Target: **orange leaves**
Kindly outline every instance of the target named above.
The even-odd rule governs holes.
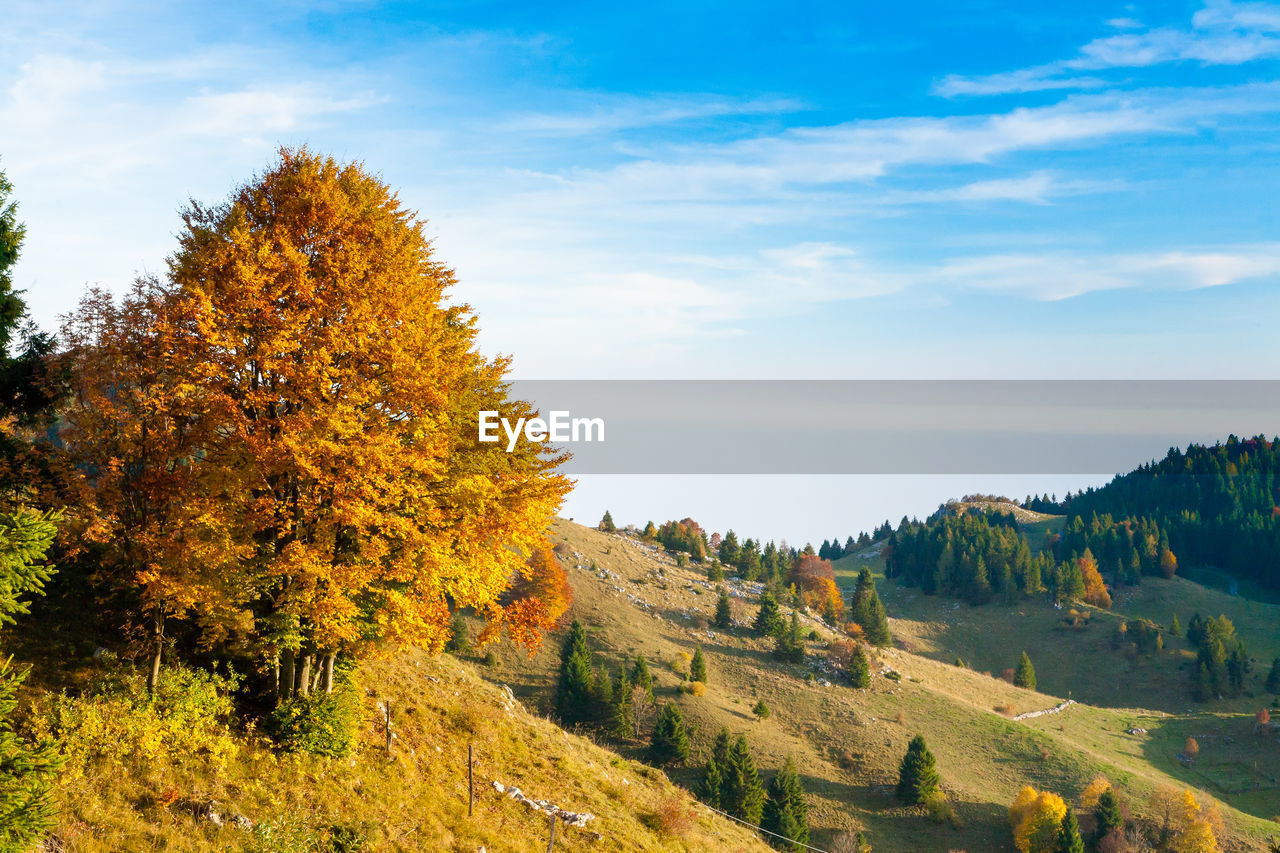
[[[1084,601],[1095,606],[1105,609],[1111,609],[1112,602],[1106,586],[1099,572],[1097,563],[1090,551],[1086,549],[1084,555],[1076,559],[1084,584]]]
[[[553,471],[558,460],[538,446],[523,445],[513,452],[474,440],[477,410],[529,408],[505,398],[505,361],[487,361],[475,349],[476,323],[466,308],[442,303],[454,275],[434,258],[420,219],[401,207],[392,190],[359,167],[298,150],[284,150],[277,166],[240,188],[224,206],[191,206],[165,282],[144,281],[119,309],[103,294],[91,294],[73,327],[74,351],[80,359],[80,448],[93,459],[119,530],[137,530],[130,495],[146,496],[148,537],[130,537],[147,563],[165,567],[145,579],[175,602],[191,598],[181,588],[203,589],[203,579],[185,576],[177,559],[156,559],[168,540],[183,541],[182,560],[231,580],[236,595],[252,600],[266,630],[259,643],[317,652],[352,651],[382,640],[436,649],[444,642],[451,608],[472,607],[517,631],[537,631],[553,617],[531,606],[497,603],[572,485]]]

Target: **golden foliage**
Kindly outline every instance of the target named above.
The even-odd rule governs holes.
[[[1084,790],[1081,795],[1081,807],[1086,810],[1092,810],[1097,806],[1099,799],[1103,793],[1112,789],[1112,784],[1106,776],[1100,775],[1094,778]]]
[[[1023,786],[1009,809],[1009,819],[1013,832],[1015,845],[1021,853],[1052,853],[1056,848],[1059,829],[1067,808],[1061,797],[1050,792],[1037,790],[1030,786]]]
[[[165,280],[142,280],[120,309],[103,294],[92,294],[70,324],[78,403],[67,438],[102,477],[98,489],[108,540],[121,545],[119,577],[136,585],[150,608],[179,615],[193,609],[226,625],[251,604],[261,651],[355,652],[382,641],[439,651],[447,638],[450,610],[470,607],[526,642],[549,623],[547,603],[499,600],[536,548],[571,483],[553,471],[561,458],[525,442],[509,454],[501,444],[478,442],[477,412],[497,409],[510,418],[533,415],[528,404],[506,399],[506,360],[485,360],[475,349],[476,324],[467,307],[444,302],[454,274],[434,257],[421,220],[404,208],[391,190],[356,164],[344,165],[304,150],[282,150],[279,162],[217,207],[191,205]]]
[[[1084,584],[1084,601],[1095,606],[1105,609],[1111,609],[1112,602],[1108,591],[1099,571],[1096,560],[1087,549],[1085,554],[1076,559]]]

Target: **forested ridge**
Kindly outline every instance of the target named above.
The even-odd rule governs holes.
[[[1069,525],[1088,524],[1095,515],[1105,524],[1105,517],[1128,524],[1150,522],[1167,534],[1169,546],[1183,563],[1215,566],[1271,589],[1280,589],[1280,439],[1257,436],[1243,440],[1232,435],[1223,443],[1208,445],[1191,444],[1183,451],[1172,447],[1163,460],[1142,465],[1128,474],[1119,475],[1102,488],[1088,490],[1063,502]]]

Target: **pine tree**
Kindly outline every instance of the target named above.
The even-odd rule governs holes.
[[[1265,684],[1266,690],[1271,693],[1280,695],[1280,655],[1273,660]]]
[[[642,655],[637,655],[634,662],[630,677],[633,685],[644,690],[650,702],[654,701],[654,696],[652,690],[653,679],[648,667],[646,658]]]
[[[14,672],[10,659],[0,660],[0,850],[25,850],[35,846],[53,824],[56,811],[49,799],[49,791],[60,762],[53,744],[31,745],[13,731],[11,715],[17,705],[17,692],[26,673]],[[16,615],[28,613],[28,604],[20,598],[27,594],[40,594],[54,570],[43,562],[56,533],[55,516],[24,510],[16,513],[0,515],[0,624],[12,624]],[[3,177],[0,173],[0,192],[3,188]]]
[[[759,636],[776,636],[785,624],[776,598],[770,590],[766,589],[761,595],[760,602],[760,608],[753,623],[753,630]]]
[[[721,805],[721,790],[723,786],[723,770],[714,750],[704,767],[702,776],[695,790],[695,794],[700,800],[713,808],[719,809]],[[726,730],[722,730],[722,734],[725,738],[727,751],[728,734]]]
[[[1170,624],[1169,631],[1170,635],[1176,637],[1180,636],[1182,632],[1182,626],[1176,613],[1174,613]]]
[[[883,647],[891,645],[892,639],[883,605],[880,600],[869,568],[863,567],[860,572],[856,583],[851,610],[851,619],[861,626],[868,641],[873,645]]]
[[[792,759],[788,757],[783,767],[770,782],[762,814],[761,828],[798,844],[794,844],[777,837],[768,838],[769,842],[779,849],[797,851],[803,849],[798,845],[808,841],[807,809],[803,788]]]
[[[1101,793],[1094,811],[1096,824],[1095,837],[1095,847],[1107,835],[1114,830],[1123,829],[1124,821],[1118,799],[1110,788]]]
[[[859,689],[869,688],[871,684],[870,666],[868,659],[861,646],[857,645],[850,659],[847,670],[850,681],[853,687]]]
[[[744,736],[739,736],[730,749],[725,765],[721,804],[722,810],[752,825],[759,825],[765,794]]]
[[[732,610],[730,600],[727,591],[724,587],[720,587],[718,591],[718,598],[713,623],[718,628],[722,630],[730,630],[733,626]]]
[[[759,720],[767,719],[772,713],[764,701],[761,698],[753,707],[752,712],[755,717]]]
[[[609,730],[613,737],[621,739],[630,739],[636,735],[636,723],[631,699],[632,689],[631,679],[624,665],[619,667],[613,681],[613,702],[610,709]]]
[[[696,648],[690,664],[689,679],[692,682],[701,682],[705,684],[707,681],[707,670],[705,658],[700,647]]]
[[[805,656],[805,644],[804,635],[796,612],[792,611],[789,625],[777,635],[773,654],[777,659],[790,663],[803,663]]]
[[[929,750],[922,735],[917,734],[912,740],[900,766],[900,775],[896,790],[897,798],[906,805],[924,804],[928,797],[938,790],[939,778],[934,757]]]
[[[560,672],[555,699],[555,710],[562,723],[569,726],[591,720],[594,698],[594,677],[591,664],[591,654],[586,642],[585,628],[575,619],[562,647]]]
[[[654,727],[649,753],[650,758],[655,764],[664,765],[684,763],[689,755],[690,745],[683,717],[678,706],[673,702],[669,702],[660,712]]]
[[[1018,663],[1015,673],[1013,682],[1015,686],[1031,690],[1037,690],[1037,681],[1034,667],[1026,651],[1024,650]]]
[[[613,520],[610,512],[606,510],[599,524],[598,529],[603,532],[610,533],[614,533],[617,529]]]
[[[1216,695],[1212,677],[1208,667],[1204,662],[1200,662],[1197,668],[1193,690],[1193,695],[1196,701],[1207,702]]]
[[[1085,846],[1079,830],[1078,820],[1073,810],[1068,808],[1060,826],[1055,853],[1085,853]]]

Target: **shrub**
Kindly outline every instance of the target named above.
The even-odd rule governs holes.
[[[36,737],[57,739],[60,753],[69,760],[64,773],[75,774],[91,762],[102,761],[121,765],[134,762],[174,765],[195,759],[221,768],[237,754],[237,747],[225,724],[233,710],[231,695],[238,684],[236,676],[225,677],[204,671],[173,666],[161,671],[155,691],[148,693],[142,676],[128,669],[111,669],[79,697],[59,696],[53,699],[48,713],[35,715]]]
[[[706,686],[705,682],[697,681],[686,681],[681,684],[679,688],[682,692],[698,697],[705,695],[706,690]]]
[[[499,659],[495,651],[491,649],[486,652],[481,661],[484,666],[489,667],[493,667],[498,665]]]
[[[353,685],[347,683],[342,685],[331,694],[319,693],[297,697],[280,703],[268,719],[268,730],[279,745],[287,751],[303,752],[334,758],[346,757],[352,750],[362,722],[360,695]]]
[[[678,797],[670,796],[662,801],[655,812],[642,816],[641,821],[664,840],[683,838],[692,826],[693,816],[685,802]]]
[[[752,712],[758,720],[762,720],[766,719],[770,716],[771,711],[762,699],[757,701],[752,710]]]
[[[963,824],[949,800],[941,790],[935,790],[925,798],[924,805],[929,818],[935,823],[941,824],[946,823],[957,829],[961,828]]]

